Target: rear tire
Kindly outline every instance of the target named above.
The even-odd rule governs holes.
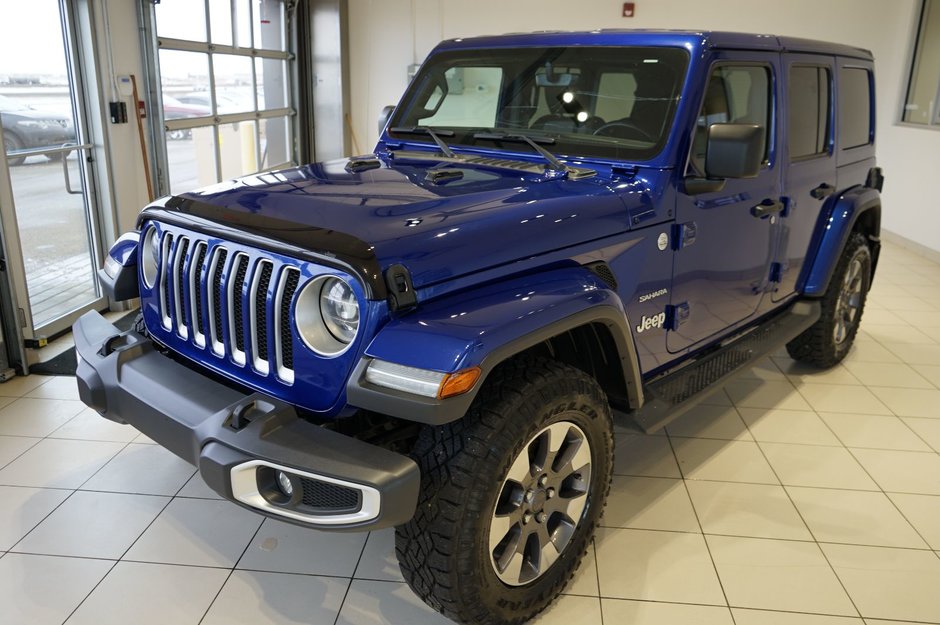
[[[871,253],[865,236],[859,233],[852,233],[840,258],[826,293],[821,301],[822,314],[816,323],[787,344],[787,351],[793,359],[822,368],[832,367],[844,359],[852,345],[858,330],[871,281]]]
[[[396,551],[402,573],[413,591],[430,606],[456,622],[475,625],[516,625],[530,620],[548,606],[570,581],[590,544],[609,490],[613,463],[612,415],[605,395],[595,380],[578,369],[546,359],[526,358],[504,364],[494,372],[467,414],[460,421],[423,429],[413,453],[422,471],[422,490],[414,518],[396,529]]]

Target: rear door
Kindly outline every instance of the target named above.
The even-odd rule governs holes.
[[[783,59],[783,78],[787,104],[787,112],[784,123],[785,148],[782,152],[785,202],[786,208],[780,215],[778,252],[771,272],[777,282],[772,299],[775,303],[796,293],[798,280],[807,258],[808,248],[824,207],[833,200],[836,189],[836,168],[832,132],[834,126],[833,99],[833,78],[835,74],[835,58],[821,55],[784,54]]]
[[[722,333],[753,316],[767,288],[770,265],[773,259],[775,216],[761,216],[755,207],[763,203],[773,204],[780,199],[780,177],[777,162],[776,84],[780,54],[737,51],[719,51],[711,68],[694,134],[686,175],[703,177],[707,128],[714,123],[755,123],[764,127],[766,134],[765,160],[757,178],[727,180],[721,191],[691,195],[679,191],[677,198],[674,272],[671,300],[674,321],[667,337],[668,352],[676,353]]]

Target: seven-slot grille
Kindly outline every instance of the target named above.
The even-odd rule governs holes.
[[[286,383],[294,382],[293,346],[290,319],[290,307],[300,281],[300,269],[266,258],[257,258],[195,236],[164,232],[160,246],[161,268],[156,294],[158,299],[163,330],[170,332],[202,349],[208,349],[218,356],[228,356],[239,365],[244,366],[249,362],[255,371],[267,377],[273,369],[277,378]],[[273,325],[273,345],[268,334],[269,325]]]

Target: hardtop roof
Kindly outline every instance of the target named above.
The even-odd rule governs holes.
[[[587,45],[614,46],[618,45],[703,47],[708,48],[743,49],[831,55],[870,60],[874,57],[869,50],[842,44],[793,37],[720,31],[660,30],[635,29],[602,29],[590,31],[541,31],[500,35],[459,38],[442,42],[437,49],[448,49],[527,46],[582,46]]]

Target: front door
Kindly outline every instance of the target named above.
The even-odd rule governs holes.
[[[691,195],[683,192],[677,193],[675,247],[672,295],[672,329],[667,335],[667,348],[672,354],[687,349],[753,317],[769,284],[769,271],[773,259],[776,216],[755,208],[762,204],[774,206],[780,200],[780,181],[776,155],[776,121],[775,88],[779,54],[717,52],[711,68],[692,142],[686,175],[698,177],[705,176],[705,152],[708,126],[717,123],[754,123],[763,126],[767,134],[765,160],[758,176],[751,179],[729,179],[720,191]]]
[[[91,163],[92,147],[86,129],[76,35],[71,3],[60,0],[34,0],[28,3],[10,3],[4,6],[4,19],[0,21],[0,129],[5,157],[0,159],[0,226],[5,244],[5,266],[12,283],[17,307],[14,313],[25,339],[51,335],[65,329],[84,311],[108,305],[95,279],[100,260],[94,178]],[[42,28],[23,28],[24,24],[41,24]]]

